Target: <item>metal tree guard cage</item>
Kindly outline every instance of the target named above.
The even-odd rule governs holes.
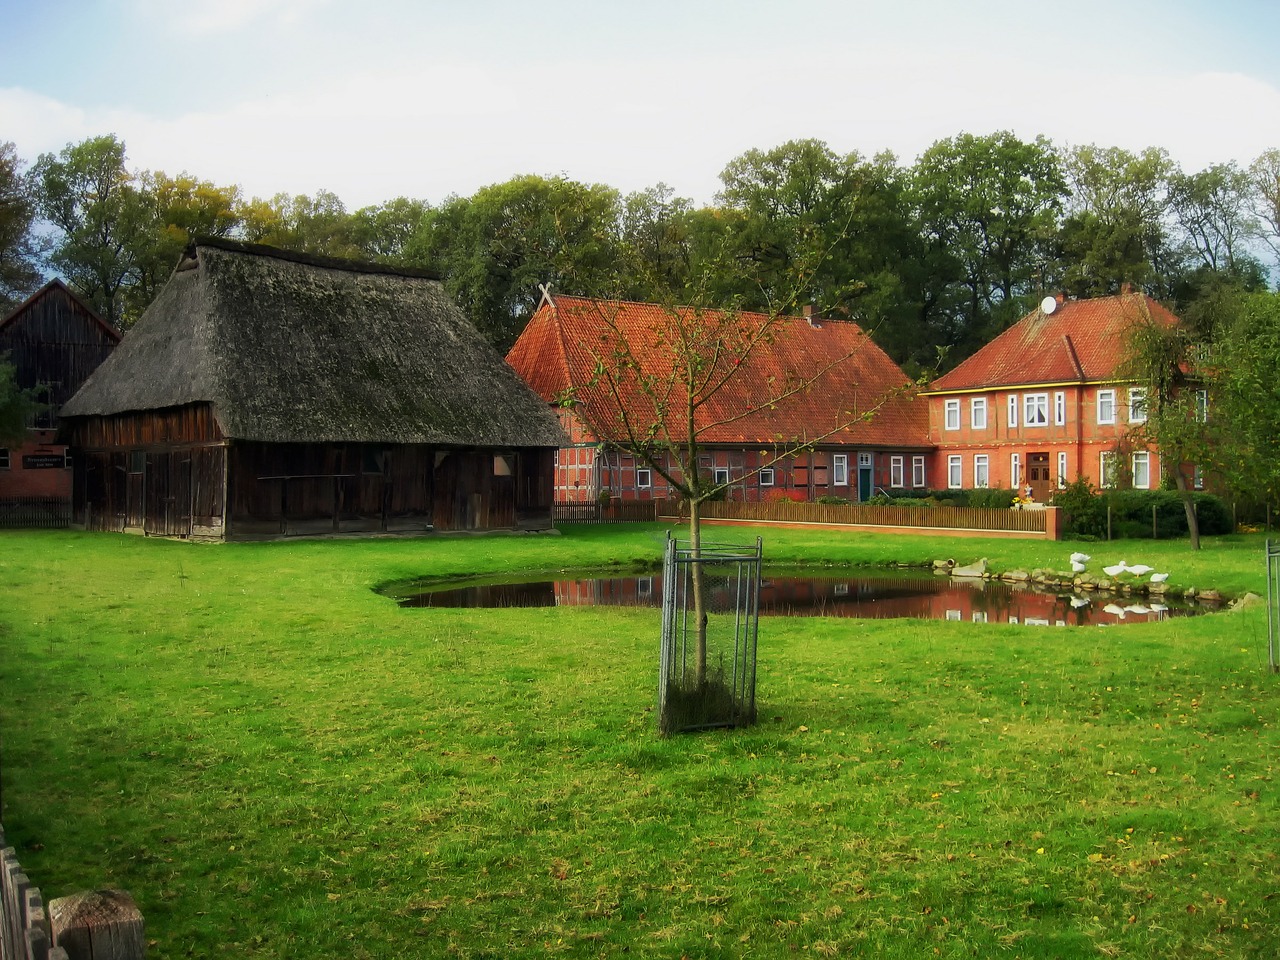
[[[683,731],[749,725],[755,721],[756,662],[762,549],[760,537],[753,546],[703,543],[695,553],[689,543],[668,537],[664,560],[659,698],[659,730],[664,736]]]
[[[1280,672],[1280,652],[1277,647],[1280,640],[1280,542],[1267,539],[1266,544],[1268,633],[1268,665],[1271,672]]]

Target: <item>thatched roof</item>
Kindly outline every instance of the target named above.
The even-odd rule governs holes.
[[[223,433],[234,439],[270,442],[352,442],[425,443],[472,446],[559,446],[564,440],[554,414],[529,390],[476,330],[433,277],[420,271],[395,271],[384,266],[318,258],[222,240],[197,241],[154,302],[116,350],[60,412],[63,417],[100,416],[210,402]]]

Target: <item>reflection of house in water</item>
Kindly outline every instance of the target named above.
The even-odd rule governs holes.
[[[1152,601],[1149,606],[1129,599],[1123,606],[1107,596],[1084,599],[1078,595],[1044,592],[1027,584],[1011,584],[999,581],[962,581],[941,577],[895,576],[837,579],[793,576],[768,576],[760,584],[760,614],[786,617],[823,616],[872,619],[934,619],[960,622],[1021,624],[1031,626],[1110,625],[1122,622],[1144,622],[1197,611],[1189,604],[1177,609]],[[402,606],[474,607],[619,606],[659,607],[662,593],[662,577],[649,575],[503,584],[471,584],[409,596],[401,601]],[[730,609],[737,579],[712,576],[708,582],[711,613]]]

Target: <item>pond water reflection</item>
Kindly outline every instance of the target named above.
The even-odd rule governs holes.
[[[762,615],[874,618],[921,618],[992,623],[1069,626],[1094,625],[1107,626],[1204,613],[1215,608],[1173,600],[1050,591],[1031,584],[1012,584],[999,581],[969,580],[910,573],[867,576],[819,576],[767,570],[761,586],[760,611]],[[660,606],[663,579],[659,575],[510,582],[478,581],[432,586],[401,584],[383,590],[403,607],[453,607],[476,608],[574,606]],[[728,589],[725,579],[712,577],[713,594]]]

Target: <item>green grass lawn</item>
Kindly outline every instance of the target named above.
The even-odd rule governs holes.
[[[568,528],[563,536],[471,537],[210,546],[76,533],[0,533],[0,728],[5,830],[26,870],[48,897],[110,885],[130,890],[146,916],[151,957],[471,957],[610,956],[1274,957],[1280,938],[1280,805],[1275,788],[1279,678],[1267,672],[1264,609],[1124,627],[1061,629],[918,621],[762,620],[756,728],[659,739],[655,729],[658,612],[615,608],[504,610],[401,609],[371,588],[403,577],[652,564],[661,556],[661,526]],[[765,530],[765,557],[772,562],[857,565],[987,557],[995,568],[1065,567],[1072,544]],[[1177,543],[1088,544],[1096,562],[1123,558],[1170,570],[1175,584],[1265,593],[1262,537],[1210,539],[1199,556]],[[745,541],[757,530],[715,528],[713,538]]]

